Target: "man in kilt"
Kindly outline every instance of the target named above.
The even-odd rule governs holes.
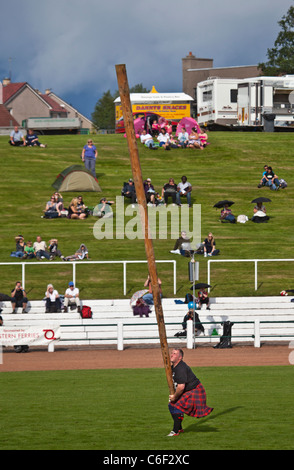
[[[173,429],[168,435],[168,437],[177,436],[183,431],[182,426],[182,421],[185,414],[198,418],[204,417],[210,414],[214,410],[206,405],[206,393],[204,388],[199,379],[195,375],[187,364],[183,360],[183,350],[174,348],[171,353],[171,357],[173,381],[175,386],[175,393],[169,396],[169,410],[172,416],[174,424]]]

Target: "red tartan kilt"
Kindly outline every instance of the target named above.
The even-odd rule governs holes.
[[[188,391],[182,394],[178,401],[174,404],[170,402],[170,409],[173,414],[173,408],[175,413],[182,412],[190,416],[198,418],[204,417],[210,414],[214,410],[206,405],[206,393],[203,386],[200,382],[195,389]]]

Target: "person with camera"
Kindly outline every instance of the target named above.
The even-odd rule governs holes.
[[[202,332],[204,334],[205,331],[203,325],[200,320],[198,313],[194,310],[197,308],[197,304],[194,304],[193,302],[189,302],[188,307],[189,309],[187,313],[184,317],[183,320],[182,324],[183,330],[179,332],[174,335],[176,337],[186,337],[187,335],[187,322],[191,320],[192,321],[196,320],[195,321],[195,333],[198,337]]]
[[[12,313],[15,314],[17,313],[17,308],[22,307],[22,313],[27,313],[26,310],[28,300],[27,297],[26,293],[20,281],[17,281],[14,288],[11,292],[11,299],[12,309],[13,309]]]

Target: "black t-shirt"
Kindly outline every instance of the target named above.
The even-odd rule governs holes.
[[[211,242],[207,237],[204,241],[204,244],[206,248],[208,254],[209,253],[212,251],[212,247]],[[215,241],[213,241],[213,246],[215,246]]]
[[[174,185],[167,183],[166,183],[163,188],[165,192],[169,193],[173,193],[176,192],[177,188],[177,187],[174,183]]]
[[[186,392],[195,388],[196,388],[200,381],[195,375],[192,371],[190,367],[183,361],[182,360],[174,367],[172,367],[172,374],[175,387],[179,384],[185,384],[185,387],[184,392]]]
[[[268,172],[266,172],[265,177],[270,180],[274,178],[274,172],[272,171]]]
[[[24,296],[23,291],[24,290],[18,289],[20,290],[16,290],[15,293],[14,297],[18,302],[18,300],[22,300]],[[13,289],[11,292],[12,292],[15,290]]]

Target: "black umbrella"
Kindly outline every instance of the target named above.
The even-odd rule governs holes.
[[[269,198],[263,197],[259,197],[251,201],[251,203],[257,203],[268,202],[272,202]]]
[[[205,283],[198,283],[196,284],[189,289],[193,290],[193,288],[197,289],[206,288],[210,288],[211,286],[209,284]]]
[[[213,207],[220,208],[224,207],[226,205],[230,206],[234,204],[234,202],[232,201],[226,200],[222,200],[224,201],[220,201],[216,203]]]

